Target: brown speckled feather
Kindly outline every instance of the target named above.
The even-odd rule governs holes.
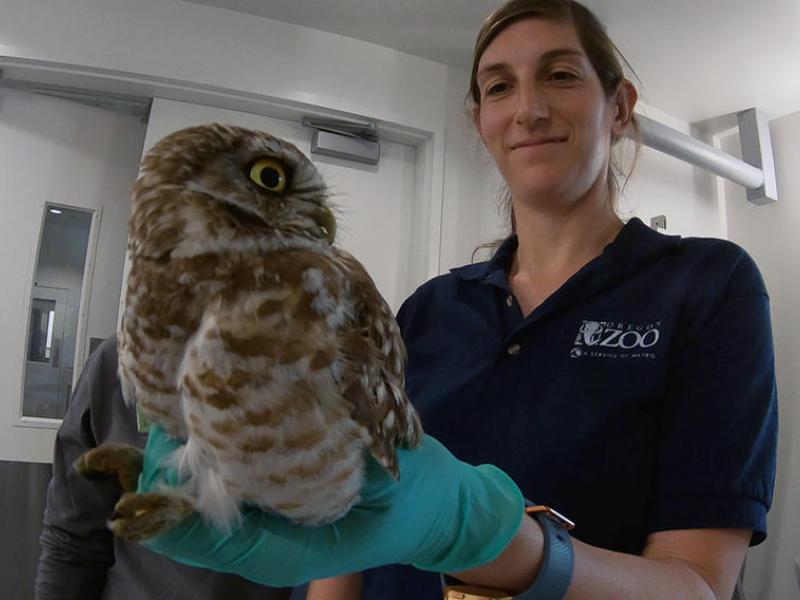
[[[129,248],[132,260],[120,339],[120,374],[126,399],[137,401],[149,418],[186,442],[180,465],[190,479],[183,492],[200,512],[223,527],[237,519],[239,503],[248,501],[303,523],[322,523],[339,517],[358,500],[366,447],[391,472],[397,476],[396,448],[418,445],[422,426],[403,389],[404,349],[394,317],[361,263],[332,244],[335,226],[324,183],[311,162],[292,145],[262,133],[217,124],[183,130],[165,138],[147,154],[134,189]],[[270,190],[250,179],[251,165],[260,160],[277,161],[286,186],[284,190]]]

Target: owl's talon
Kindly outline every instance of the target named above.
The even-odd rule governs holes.
[[[193,512],[193,508],[189,502],[183,498],[170,495],[154,493],[126,493],[120,498],[115,507],[114,512],[109,523],[109,527],[116,536],[131,542],[140,542],[171,529]]]
[[[143,451],[130,445],[109,443],[104,444],[81,455],[74,463],[74,468],[81,476],[91,479],[102,477],[114,477],[120,484],[124,492],[131,492],[136,490],[143,463]]]

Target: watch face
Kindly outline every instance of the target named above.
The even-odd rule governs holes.
[[[513,597],[509,595],[505,592],[483,588],[464,585],[456,585],[445,587],[445,600],[513,600]]]

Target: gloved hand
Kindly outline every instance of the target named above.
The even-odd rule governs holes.
[[[395,481],[371,456],[367,461],[366,478],[361,501],[343,518],[331,524],[315,527],[297,525],[282,517],[254,509],[245,509],[242,526],[225,535],[205,523],[199,515],[190,516],[174,528],[147,541],[147,546],[182,563],[239,575],[262,584],[277,587],[291,587],[313,580],[395,563],[410,563],[421,569],[442,572],[460,572],[493,561],[514,537],[523,517],[524,500],[517,486],[504,472],[490,465],[475,467],[459,461],[435,439],[426,435],[419,449],[399,451],[400,481]],[[180,445],[156,426],[150,430],[138,492],[159,491],[164,483],[178,485],[176,470],[161,465],[166,457]]]

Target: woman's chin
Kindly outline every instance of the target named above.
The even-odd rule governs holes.
[[[516,182],[511,186],[512,196],[518,202],[540,206],[547,206],[567,208],[579,203],[583,199],[593,195],[591,191],[593,186],[588,182],[578,181],[578,175],[566,174],[561,170],[539,168],[536,173],[531,173],[531,177]]]
[[[552,181],[540,179],[535,182],[528,185],[521,185],[513,189],[513,197],[526,203],[533,203],[537,204],[553,202],[564,203],[568,203],[577,199],[581,195],[571,186],[565,186],[563,179],[554,177]]]

